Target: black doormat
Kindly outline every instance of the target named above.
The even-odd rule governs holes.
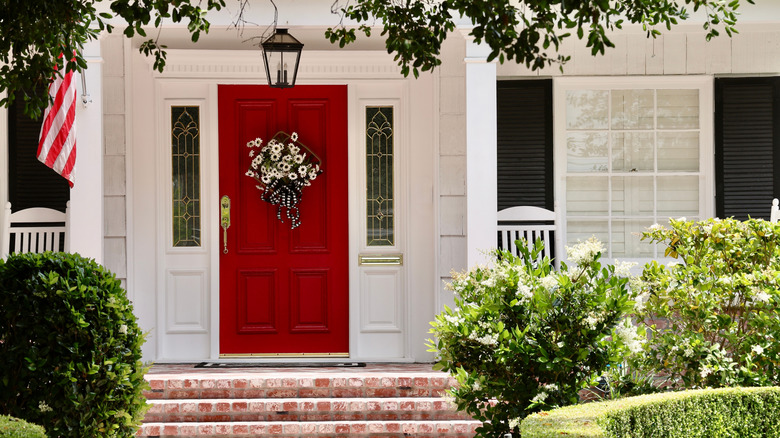
[[[365,367],[367,363],[361,362],[202,362],[195,365],[195,368],[223,369],[230,368],[323,368],[327,367],[354,368]]]

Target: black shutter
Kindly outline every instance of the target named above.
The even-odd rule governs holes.
[[[552,106],[552,80],[513,80],[497,82],[497,165],[498,211],[515,206],[534,206],[554,210],[553,175]]]
[[[749,217],[769,219],[772,198],[780,196],[780,178],[775,177],[780,169],[780,95],[780,77],[768,78],[723,78],[715,80],[715,132],[716,186],[716,215],[721,218],[732,217],[743,221]]]
[[[42,119],[33,120],[22,112],[24,103],[19,95],[8,110],[9,142],[8,152],[9,173],[9,200],[12,205],[12,212],[34,207],[45,207],[65,212],[66,204],[69,199],[69,186],[67,180],[37,160],[37,152],[38,140]]]

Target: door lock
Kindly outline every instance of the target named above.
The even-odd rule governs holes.
[[[223,229],[223,244],[224,246],[223,253],[228,254],[227,239],[228,235],[227,230],[230,226],[230,199],[227,195],[223,195],[220,201],[220,208],[221,226]]]

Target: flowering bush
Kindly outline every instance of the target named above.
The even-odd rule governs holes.
[[[248,142],[247,146],[250,150],[249,155],[252,159],[251,163],[246,175],[255,179],[260,184],[256,187],[262,192],[261,199],[274,205],[278,205],[277,218],[282,221],[282,207],[287,207],[287,216],[291,221],[292,229],[300,225],[299,212],[297,206],[301,199],[303,187],[310,186],[312,181],[321,173],[319,159],[304,146],[298,142],[298,134],[294,131],[291,136],[283,132],[278,132],[264,147],[262,139],[257,138]]]
[[[715,387],[734,385],[775,385],[780,383],[780,320],[777,316],[780,309],[780,226],[761,220],[738,221],[734,219],[695,221],[671,220],[668,228],[655,225],[643,234],[643,239],[667,244],[666,255],[681,261],[667,267],[654,262],[645,266],[643,277],[648,287],[637,301],[646,301],[641,315],[650,327],[651,336],[646,346],[648,353],[641,364],[655,371],[668,373],[676,385],[685,388]]]
[[[516,257],[507,252],[498,252],[493,267],[478,267],[466,273],[456,274],[449,287],[456,292],[456,309],[446,309],[432,323],[435,339],[428,342],[438,356],[436,367],[455,375],[460,385],[449,392],[459,410],[464,410],[484,424],[477,430],[480,436],[502,437],[505,433],[518,430],[519,422],[530,413],[578,401],[578,392],[602,373],[608,364],[620,362],[630,349],[641,350],[641,342],[634,326],[623,317],[633,304],[629,297],[629,279],[617,273],[627,274],[626,265],[602,267],[599,261],[603,248],[600,242],[591,239],[566,250],[573,266],[562,265],[560,271],[555,272],[549,258],[536,261],[543,245],[539,240],[531,252],[524,243],[519,245],[521,256]]]

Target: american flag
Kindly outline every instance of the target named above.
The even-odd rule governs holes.
[[[76,161],[76,131],[75,127],[76,89],[72,71],[67,71],[63,77],[57,76],[49,86],[49,94],[52,100],[45,112],[39,140],[38,153],[38,160],[58,173],[68,180],[70,186],[73,187],[74,183],[73,169]]]

